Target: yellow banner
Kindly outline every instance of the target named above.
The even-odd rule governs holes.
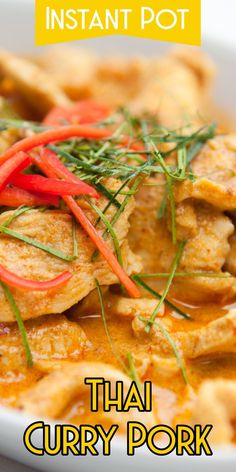
[[[201,41],[201,0],[78,0],[35,0],[36,16],[36,46],[43,45],[118,34],[185,44],[200,45]]]

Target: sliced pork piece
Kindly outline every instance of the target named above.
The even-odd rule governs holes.
[[[0,133],[0,154],[6,151],[20,136],[21,138],[21,134],[20,130],[12,129],[8,130],[2,131]],[[0,119],[12,119],[16,118],[16,117],[12,108],[8,101],[4,99],[4,98],[0,96]]]
[[[53,106],[67,106],[71,104],[70,100],[68,98],[52,78],[38,66],[27,60],[16,56],[0,49],[0,74],[12,80],[15,84],[16,88],[28,104],[43,115],[49,111]]]
[[[236,337],[235,333],[236,327],[236,310],[231,309],[228,314],[213,321],[199,329],[185,333],[176,333],[176,338],[186,356],[192,359],[205,355],[222,352],[227,352],[231,353],[236,352]]]
[[[154,370],[156,376],[163,378],[169,378],[173,380],[173,376],[180,374],[180,369],[177,362],[175,357],[164,357],[163,355],[159,355],[146,352],[142,352],[141,354],[134,354],[133,357],[135,367],[141,379],[142,379],[149,374],[150,377],[150,369]],[[152,348],[150,350],[152,353]]]
[[[194,359],[203,356],[221,352],[227,352],[231,353],[236,352],[236,337],[235,333],[236,327],[236,310],[231,309],[228,314],[209,323],[201,328],[184,332],[171,332],[171,325],[170,320],[159,321],[170,333],[173,339],[177,343],[185,358]],[[155,342],[155,348],[153,345],[153,351],[165,354],[165,355],[174,353],[170,344],[159,328],[158,325],[154,324],[150,332],[151,340]],[[145,332],[145,323],[136,317],[132,324],[135,334],[139,337],[148,336]]]
[[[179,271],[189,273],[189,276],[184,278],[184,285],[179,277],[176,281],[176,291],[178,290],[181,298],[186,299],[186,294],[191,294],[191,299],[195,301],[215,301],[217,298],[222,300],[228,300],[232,299],[235,293],[235,280],[230,273],[223,272],[226,260],[230,250],[229,238],[234,231],[234,227],[229,217],[225,215],[212,206],[204,203],[190,201],[188,200],[176,206],[176,219],[177,237],[179,241],[183,239],[187,241],[180,264]],[[203,276],[190,277],[190,273],[202,273]],[[212,277],[204,277],[204,273],[211,273]]]
[[[230,249],[226,258],[225,266],[225,270],[229,271],[232,275],[236,277],[236,234],[234,231],[234,234],[229,238]]]
[[[158,301],[157,299],[153,299],[143,298],[136,300],[128,298],[117,296],[113,296],[109,298],[109,302],[112,304],[112,308],[117,315],[124,317],[128,317],[132,319],[136,316],[143,316],[147,315],[151,316],[153,312],[157,305]],[[163,305],[159,311],[158,316],[162,316],[164,313],[164,307]]]
[[[236,419],[236,382],[222,379],[218,379],[216,380],[203,382],[199,390],[193,410],[192,423],[195,424],[211,424],[213,427],[210,436],[214,444],[228,445],[233,441],[235,432],[234,426]]]
[[[132,319],[136,316],[143,316],[147,315],[151,316],[154,310],[157,305],[158,301],[157,299],[144,298],[134,299],[124,297],[119,295],[115,295],[108,290],[103,290],[103,294],[104,306],[108,312],[112,306],[112,311],[115,315],[123,317]],[[101,311],[101,308],[97,290],[92,292],[80,303],[78,311],[78,315],[85,314],[93,314]],[[164,313],[164,309],[163,305],[159,311],[158,316],[163,316]]]
[[[86,50],[70,47],[62,46],[47,50],[44,54],[38,56],[34,59],[41,68],[45,70],[45,73],[49,74],[57,85],[59,87],[65,91],[71,98],[77,100],[81,98],[86,98],[91,95],[90,90],[92,88],[98,62],[98,58],[91,52]]]
[[[140,256],[143,264],[143,271],[151,273],[158,272],[162,272],[169,269],[175,253],[175,249],[172,243],[170,233],[165,219],[158,219],[158,214],[163,198],[165,186],[165,181],[160,177],[155,178],[148,178],[143,184],[136,195],[136,205],[130,220],[130,229],[128,237],[130,246],[133,251]]]
[[[34,361],[41,360],[50,360],[57,359],[78,360],[85,349],[89,348],[89,343],[84,332],[77,323],[69,321],[65,316],[61,315],[44,316],[34,320],[30,320],[25,323],[25,327],[27,332],[28,338]],[[10,374],[15,375],[19,372],[24,373],[27,369],[25,357],[25,351],[22,343],[22,339],[18,328],[16,324],[12,325],[2,325],[0,327],[1,342],[0,347],[0,378],[4,379],[4,377]]]
[[[192,48],[180,47],[176,47],[171,50],[171,56],[183,63],[187,65],[189,68],[193,70],[202,88],[203,93],[207,92],[210,86],[212,86],[212,82],[216,74],[216,67],[210,58],[210,57],[203,53],[201,49],[193,47]]]
[[[181,260],[181,268],[186,271],[190,272],[199,271],[220,272],[230,248],[228,239],[234,230],[234,226],[229,218],[210,205],[200,203],[188,202],[189,206],[183,205],[178,205],[176,213],[177,240],[187,240],[187,242],[183,256]]]
[[[156,114],[158,120],[161,125],[172,129],[186,125],[198,126],[202,121],[201,113],[205,113],[209,82],[211,83],[214,76],[214,67],[209,59],[203,54],[192,51],[192,60],[188,59],[190,55],[187,50],[182,49],[181,52],[174,52],[164,57],[154,59],[147,61],[144,67],[142,91],[130,102],[131,109],[135,112],[140,112],[147,111]]]
[[[62,363],[39,362],[37,367],[48,374],[43,378],[33,387],[22,394],[19,400],[18,405],[25,413],[40,417],[46,417],[55,418],[62,417],[67,405],[77,397],[81,397],[85,394],[90,398],[90,387],[83,382],[85,378],[99,377],[111,382],[111,395],[115,395],[117,381],[123,381],[124,394],[127,394],[131,383],[131,379],[119,370],[108,364],[97,362],[86,362],[72,363],[68,362]],[[120,429],[125,430],[126,421],[141,421],[148,427],[154,426],[155,422],[155,418],[154,413],[138,413],[137,410],[132,409],[127,413],[122,415],[113,409],[108,413],[102,412],[102,406],[100,406],[96,416],[100,421],[113,424],[120,424]],[[99,404],[102,405],[103,396],[99,394]]]
[[[177,271],[188,273],[198,272],[203,276],[176,277],[171,285],[170,295],[175,296],[182,300],[198,302],[204,301],[231,300],[235,293],[235,279],[228,274],[222,272],[230,247],[228,240],[234,231],[234,227],[229,217],[225,215],[212,206],[202,202],[195,202],[190,199],[176,206],[176,228],[178,241],[186,240],[184,251]],[[149,178],[136,195],[137,204],[131,218],[131,226],[129,234],[129,241],[131,249],[140,256],[143,264],[143,272],[148,273],[169,273],[174,258],[178,247],[172,243],[170,213],[166,211],[163,218],[158,218],[158,211],[163,200],[164,188],[162,178]],[[160,290],[163,286],[163,280],[161,287],[159,278],[148,278],[148,283]],[[212,277],[204,276],[204,273],[213,273]]]
[[[37,58],[37,62],[70,97],[74,99],[93,98],[103,102],[115,108],[122,106],[128,107],[135,113],[149,112],[156,114],[161,125],[175,128],[187,123],[196,125],[203,122],[199,115],[206,107],[206,96],[214,76],[214,67],[209,59],[201,52],[191,51],[191,55],[186,49],[171,53],[164,57],[154,57],[150,59],[143,57],[126,58],[122,57],[95,57],[91,52],[72,48],[59,47],[48,51]]]
[[[92,259],[95,249],[94,244],[78,224],[76,231],[76,235],[78,243],[78,257],[70,262],[61,259],[12,237],[0,234],[0,263],[9,270],[26,279],[39,280],[49,280],[54,278],[65,271],[70,271],[73,275],[67,285],[60,289],[56,289],[45,292],[26,291],[14,288],[12,292],[22,315],[23,319],[35,318],[44,314],[61,313],[83,298],[96,287],[95,278],[102,285],[109,285],[119,282],[101,255],[92,263]],[[32,210],[18,217],[11,223],[10,228],[31,238],[61,251],[67,256],[73,256],[73,220],[69,213],[58,211],[50,211],[42,212],[38,210]],[[129,227],[129,217],[134,207],[134,200],[130,199],[123,212],[114,226],[115,231],[120,245],[125,270],[130,274],[138,268],[136,259],[129,249],[126,238]],[[0,321],[4,322],[15,321],[14,315],[1,289],[0,294]],[[88,208],[84,210],[92,222],[97,221],[97,214],[92,210]],[[110,221],[117,209],[112,205],[105,214]],[[14,212],[6,212],[0,215],[0,225],[10,216]],[[112,180],[107,184],[109,188],[117,189],[120,183]],[[107,200],[101,196],[98,203],[102,210],[107,204]],[[100,222],[97,227],[100,234],[104,233],[104,224]],[[114,251],[114,243],[109,237],[106,243]],[[122,201],[125,197],[119,195],[118,199]]]
[[[175,200],[179,202],[191,197],[197,199],[203,200],[222,210],[227,210],[234,211],[236,208],[236,135],[219,136],[209,141],[202,150],[194,159],[191,164],[196,180],[192,182],[189,179],[175,186]]]

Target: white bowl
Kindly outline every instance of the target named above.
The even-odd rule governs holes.
[[[74,456],[63,457],[59,456],[52,457],[46,456],[42,457],[34,456],[27,452],[23,444],[23,436],[25,428],[36,419],[26,417],[11,409],[0,408],[0,453],[23,463],[44,471],[71,472],[78,471],[114,471],[126,470],[131,466],[138,472],[145,470],[152,471],[161,471],[172,472],[179,468],[186,472],[191,468],[191,472],[204,471],[220,472],[224,468],[229,472],[235,471],[236,459],[236,448],[231,447],[215,451],[212,457],[191,457],[187,456],[179,457],[172,455],[160,458],[152,455],[148,450],[140,449],[134,457],[127,457],[124,440],[118,439],[113,441],[112,453],[110,457],[99,456],[95,457],[89,456],[84,457]],[[33,0],[0,0],[0,47],[21,52],[37,52],[34,46],[34,37]],[[217,64],[219,71],[215,91],[215,97],[218,104],[222,106],[236,117],[236,89],[235,85],[236,73],[236,39],[230,41],[227,34],[220,40],[216,40],[218,24],[216,20],[216,28],[211,28],[208,37],[204,37],[203,48],[210,54]],[[169,45],[160,42],[133,38],[113,37],[90,40],[82,41],[77,44],[83,47],[89,47],[104,53],[113,51],[130,55],[140,53],[148,55],[156,55],[163,52]],[[222,1],[214,0],[214,7],[222,7]],[[235,11],[235,0],[229,2]],[[17,470],[13,464],[12,470]],[[232,14],[232,19],[236,16]]]

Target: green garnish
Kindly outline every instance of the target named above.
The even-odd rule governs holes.
[[[137,371],[135,367],[132,354],[129,351],[127,354],[127,358],[129,365],[130,372],[130,376],[136,384],[140,391],[142,384]]]
[[[99,283],[97,279],[95,279],[97,289],[100,303],[102,319],[106,335],[112,351],[119,364],[121,365],[123,371],[127,372],[127,368],[115,346],[109,330],[107,322],[106,317],[104,302],[102,291]]]
[[[14,220],[22,214],[29,211],[33,209],[33,207],[21,206],[19,207],[18,207],[14,213],[4,222],[2,224],[3,227],[8,227],[11,223]]]
[[[94,158],[95,157],[85,160],[81,159],[81,155],[77,153],[77,157],[64,150],[61,146],[48,145],[47,147],[58,155],[65,159],[65,164],[69,164],[73,165],[75,170],[75,174],[79,176],[82,180],[86,178],[94,181],[95,178],[102,177],[113,177],[120,178],[124,176],[129,175],[134,171],[135,167],[121,162],[113,157],[108,157],[104,158],[101,156]],[[87,171],[87,175],[85,174],[81,175],[81,171]],[[105,168],[103,164],[104,160],[107,163]]]
[[[74,249],[73,254],[73,259],[79,258],[78,257],[78,244],[77,231],[77,227],[78,227],[76,219],[73,216],[72,224],[72,228],[73,246]]]
[[[175,246],[176,242],[176,237],[177,239],[176,232],[176,214],[175,201],[173,191],[173,185],[172,178],[168,176],[167,177],[167,185],[169,196],[171,211],[171,227],[172,237],[172,241]]]
[[[160,150],[158,150],[155,144],[151,139],[150,142],[151,147],[152,145],[153,150],[152,154],[155,159],[157,163],[159,163],[162,169],[165,176],[177,181],[182,181],[188,178],[192,178],[192,173],[188,173],[186,172],[187,162],[187,155],[186,148],[182,146],[179,150],[177,156],[177,166],[178,167],[174,166],[167,165],[164,158],[164,154],[162,154]],[[160,173],[159,169],[157,167],[157,169]]]
[[[127,195],[121,204],[120,208],[117,211],[113,217],[111,222],[113,226],[116,222],[117,222],[121,214],[122,214],[130,199],[130,195]],[[137,178],[133,184],[130,189],[132,193],[136,193],[136,192],[142,180],[142,176],[138,177]]]
[[[168,188],[166,184],[161,204],[159,209],[157,213],[157,219],[162,219],[164,217],[167,203]]]
[[[160,299],[150,318],[147,323],[147,325],[145,329],[146,332],[150,332],[150,330],[152,326],[156,319],[157,314],[159,310],[164,302],[167,295],[171,286],[174,276],[182,256],[186,242],[185,241],[181,241],[178,248],[177,252],[172,264],[170,273],[166,286]]]
[[[199,153],[202,149],[204,145],[204,142],[194,142],[190,147],[187,152],[187,164],[188,166],[191,162]]]
[[[36,122],[34,122],[18,119],[0,119],[0,131],[3,131],[9,129],[16,129],[31,130],[37,133],[37,132],[41,132],[45,131],[49,129],[49,127],[47,127],[43,126]]]
[[[147,155],[149,155],[151,149],[149,148],[151,147],[148,138],[147,140],[148,132],[148,125],[146,120],[141,120],[140,125],[141,125],[141,129],[143,134],[143,140],[145,148]]]
[[[181,135],[174,130],[170,130],[165,128],[159,128],[159,134],[151,134],[150,137],[157,143],[177,143],[172,149],[164,153],[164,155],[169,155],[183,146],[187,146],[192,144],[195,142],[199,142],[204,143],[215,136],[216,130],[216,124],[212,122],[212,124],[204,126],[200,128],[196,131],[190,134],[185,133]],[[161,133],[162,130],[162,135]]]
[[[120,206],[115,205],[120,209],[121,205],[121,203],[116,200],[116,197],[121,194],[122,189],[127,185],[128,181],[126,181],[118,188],[120,189],[116,190],[114,194],[112,199],[110,199],[110,200],[104,209],[103,212],[105,214],[113,203],[114,203],[114,201],[118,203],[119,205]],[[96,227],[100,221],[100,216],[96,221],[94,225]]]
[[[188,384],[188,381],[186,371],[181,354],[180,353],[175,342],[168,331],[167,331],[163,325],[156,320],[153,324],[158,327],[162,334],[167,340],[171,347],[176,358],[176,360],[177,364],[180,369],[185,384]],[[142,317],[138,318],[145,323],[146,323],[146,319]]]
[[[160,299],[162,298],[161,294],[160,294],[149,286],[141,279],[139,275],[135,275],[131,277],[137,284],[151,294],[156,298]],[[164,303],[170,308],[178,314],[183,318],[187,320],[192,320],[191,316],[185,313],[175,305],[166,298],[165,297]]]
[[[123,266],[123,265],[120,248],[118,239],[112,225],[101,210],[94,204],[91,202],[90,201],[90,205],[99,216],[99,217],[105,225],[106,227],[106,231],[111,235],[113,242],[117,258],[121,266]]]
[[[118,208],[120,208],[121,203],[117,200],[116,199],[116,195],[113,195],[110,190],[108,190],[105,186],[100,183],[102,182],[94,182],[94,185],[97,191],[103,194],[109,201],[108,205],[112,204]],[[104,211],[105,213],[105,210]]]
[[[118,220],[121,214],[122,214],[130,199],[131,195],[127,195],[121,204],[120,208],[117,211],[114,215],[110,223],[111,226],[113,227]],[[131,188],[131,193],[136,192],[142,180],[142,178],[141,176],[136,179]],[[94,262],[98,256],[99,253],[98,250],[95,250],[92,256],[92,262]],[[107,228],[103,234],[103,239],[106,240],[108,235],[108,231]],[[123,186],[120,187],[122,188],[126,185],[126,181]],[[108,205],[105,209],[107,210],[108,209]]]
[[[22,241],[32,246],[42,250],[58,258],[69,262],[74,260],[74,256],[71,256],[67,255],[63,252],[48,245],[46,245],[42,243],[24,235],[15,231],[4,226],[0,226],[0,232]]]
[[[174,277],[203,277],[222,278],[232,278],[233,276],[234,275],[221,273],[203,272],[175,272]],[[139,277],[144,278],[161,277],[159,278],[165,277],[169,277],[171,273],[141,273],[140,272]]]
[[[28,367],[32,367],[33,363],[33,359],[32,354],[30,347],[26,330],[21,315],[20,311],[10,290],[7,285],[1,281],[0,281],[3,291],[10,305],[16,319],[22,339],[23,345],[24,346],[27,360]]]
[[[179,178],[181,179],[185,179],[187,163],[187,151],[185,146],[183,146],[179,148],[177,152],[177,158],[178,166]]]

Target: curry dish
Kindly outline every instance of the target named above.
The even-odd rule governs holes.
[[[119,424],[122,431],[126,422],[135,417],[150,426],[160,422],[174,426],[178,424],[214,424],[210,439],[216,443],[235,443],[236,400],[236,136],[210,99],[216,69],[210,59],[197,49],[176,49],[159,58],[98,57],[84,50],[55,48],[35,58],[20,57],[0,50],[0,405],[13,407],[28,414],[80,424]],[[90,412],[90,397],[83,379],[95,376],[104,377],[113,383],[122,379],[127,390],[132,379],[141,385],[146,379],[153,382],[153,412],[149,413]]]

